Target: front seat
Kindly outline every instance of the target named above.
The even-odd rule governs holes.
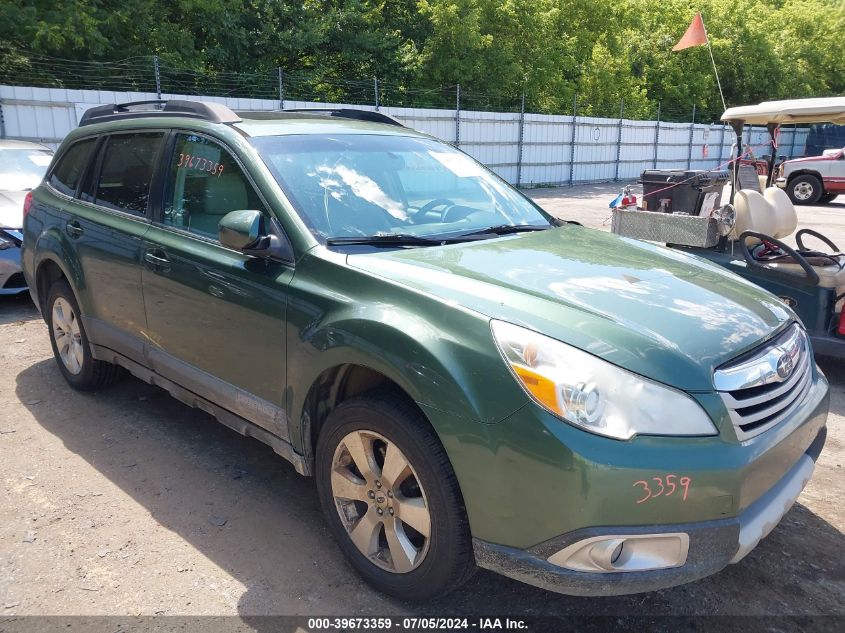
[[[201,186],[203,203],[200,208],[191,209],[189,216],[189,229],[216,238],[218,234],[218,223],[228,213],[235,210],[249,209],[248,194],[247,189],[242,176],[237,173],[227,173],[218,177],[197,179]]]

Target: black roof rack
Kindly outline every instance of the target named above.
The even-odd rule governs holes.
[[[225,105],[219,103],[211,102],[180,100],[148,100],[98,106],[88,109],[83,115],[79,123],[80,127],[86,125],[116,120],[135,118],[179,116],[206,120],[219,123],[236,123],[242,119]]]
[[[265,120],[282,118],[286,114],[299,114],[350,119],[404,127],[406,127],[395,118],[377,111],[349,108],[298,108],[273,111],[249,111],[237,113],[247,119]]]

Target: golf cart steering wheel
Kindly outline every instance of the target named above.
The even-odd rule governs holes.
[[[840,252],[837,246],[827,237],[813,230],[804,228],[798,231],[795,237],[799,252],[812,250],[805,247],[803,241],[803,237],[807,235],[811,236],[823,242],[830,248],[833,253],[838,253]]]
[[[818,274],[805,258],[784,243],[768,235],[752,231],[745,231],[740,235],[739,242],[740,249],[749,268],[764,271],[766,275],[780,278],[788,283],[799,283],[810,286],[816,286],[819,282]],[[793,262],[801,266],[805,274],[804,276],[768,267],[757,260],[749,248],[747,242],[748,238],[754,238],[767,244],[775,246],[788,256],[792,258]]]
[[[445,208],[440,212],[441,219],[448,209],[450,207],[455,205],[455,202],[450,199],[444,198],[437,198],[427,203],[413,213],[411,217],[412,221],[416,221],[417,219],[423,217],[438,207],[442,206]]]

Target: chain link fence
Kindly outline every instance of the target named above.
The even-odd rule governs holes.
[[[697,105],[657,104],[647,118],[630,117],[623,101],[594,104],[574,93],[569,106],[548,112],[526,111],[526,95],[480,94],[456,85],[427,89],[380,81],[377,77],[350,80],[289,73],[282,68],[237,73],[200,71],[178,68],[155,55],[135,57],[109,63],[11,55],[0,68],[0,136],[35,139],[55,144],[74,126],[85,108],[101,103],[160,98],[217,99],[235,109],[277,109],[341,105],[365,107],[390,113],[410,126],[457,145],[514,184],[526,187],[634,179],[648,168],[708,169],[721,167],[729,157],[734,136],[730,129],[718,122],[698,121]],[[803,154],[806,130],[785,128],[778,153],[790,157]],[[747,127],[745,142],[761,155],[771,151],[765,129]]]
[[[494,112],[520,112],[525,106],[525,94],[496,94],[476,92],[459,85],[424,88],[384,81],[376,77],[352,79],[328,77],[288,71],[280,67],[254,71],[234,72],[201,71],[180,67],[157,55],[138,56],[110,62],[97,62],[61,59],[28,54],[5,53],[0,71],[0,84],[85,90],[125,91],[164,94],[189,94],[233,98],[278,99],[281,108],[286,101],[341,103],[377,107],[444,108]],[[696,108],[694,104],[656,104],[649,109],[637,108],[638,117],[625,110],[624,96],[592,103],[582,95],[573,94],[571,98],[564,99],[558,108],[528,108],[535,113],[603,117],[625,116],[630,119],[647,120],[659,119],[669,122],[695,122]]]

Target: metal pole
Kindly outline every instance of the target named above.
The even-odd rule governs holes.
[[[374,85],[375,105],[375,109],[377,112],[380,108],[379,95],[379,86],[377,77],[373,76]]]
[[[725,134],[725,129],[726,125],[724,122],[722,125],[720,140],[720,148],[718,160],[718,164],[721,165],[723,157],[724,144]]]
[[[614,180],[618,182],[619,178],[622,142],[624,109],[624,97],[620,101],[620,115],[618,129],[615,174]]]
[[[156,85],[157,98],[160,100],[162,95],[161,88],[160,67],[159,60],[159,56],[155,53],[153,58],[154,64],[155,85]]]
[[[576,92],[573,101],[573,107],[572,124],[570,161],[569,180],[569,186],[573,186],[576,147],[577,119],[577,113],[578,97]]]
[[[696,104],[693,104],[692,122],[690,125],[689,144],[688,157],[687,170],[690,170],[691,168],[693,149],[693,144],[695,128]]]
[[[460,105],[461,91],[460,84],[457,84],[456,91],[456,102],[455,125],[455,146],[458,147],[460,146]]]
[[[284,80],[283,69],[280,67],[277,68],[278,76],[278,81],[279,103],[279,109],[284,110],[285,93],[284,90]]]
[[[792,127],[792,131],[790,148],[790,152],[788,158],[795,158],[795,142],[797,134],[797,126],[793,125]],[[3,119],[0,117],[0,121]]]
[[[520,187],[522,183],[522,169],[524,146],[524,134],[525,112],[525,92],[523,91],[521,99],[521,104],[519,124],[518,143],[517,175],[517,187]]]
[[[723,103],[723,111],[727,109],[722,87],[716,66],[709,37],[702,18],[701,24],[704,29],[705,33],[705,38],[713,67],[722,103]]]
[[[660,137],[660,127],[661,111],[662,101],[658,102],[657,118],[655,132],[654,148],[653,165],[653,169],[657,169],[658,157],[658,149]]]
[[[0,101],[0,138],[5,138],[6,136],[5,121],[3,111],[2,101]]]

